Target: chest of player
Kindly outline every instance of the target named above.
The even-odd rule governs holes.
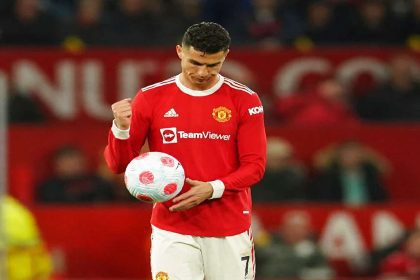
[[[200,97],[183,94],[177,94],[160,102],[153,110],[153,121],[151,124],[151,131],[154,136],[162,139],[162,144],[179,143],[192,141],[199,142],[211,142],[218,143],[235,141],[236,137],[237,127],[239,121],[238,117],[238,113],[231,100],[222,96],[206,96]]]

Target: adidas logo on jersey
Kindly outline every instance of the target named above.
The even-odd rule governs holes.
[[[172,108],[164,114],[165,119],[166,118],[170,118],[177,117],[179,116],[174,109],[175,108]]]

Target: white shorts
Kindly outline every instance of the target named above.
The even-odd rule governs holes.
[[[152,276],[152,280],[232,280],[255,279],[255,261],[253,241],[251,232],[247,231],[238,235],[223,237],[200,237],[175,233],[163,230],[152,226],[151,264]]]

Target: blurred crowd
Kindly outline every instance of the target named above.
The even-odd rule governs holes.
[[[420,48],[420,0],[233,0],[227,1],[217,0],[41,0],[3,0],[0,4],[0,45],[7,46],[16,45],[25,46],[56,45],[75,46],[173,46],[188,25],[205,20],[214,21],[223,25],[230,31],[234,45],[251,45],[270,48],[284,46],[339,45],[345,44],[370,45],[409,45],[414,48]]]
[[[287,213],[280,221],[278,228],[272,231],[266,230],[257,216],[254,217],[252,225],[258,266],[256,279],[262,280],[267,279],[284,279],[321,280],[344,279],[357,279],[355,278],[342,278],[337,270],[339,266],[327,257],[320,243],[319,232],[314,230],[314,222],[305,211],[295,210]],[[361,277],[360,279],[395,280],[410,280],[419,279],[420,275],[420,228],[418,224],[401,234],[396,240],[389,242],[385,247],[375,248],[362,258],[363,268],[351,269],[351,277]]]
[[[307,87],[292,93],[285,93],[274,100],[274,105],[268,106],[272,115],[270,119],[277,122],[299,125],[337,125],[341,124],[350,125],[365,122],[408,122],[412,121],[416,122],[420,120],[420,93],[419,75],[413,59],[409,55],[396,53],[388,62],[386,70],[386,77],[382,82],[375,84],[362,82],[359,87],[354,85],[346,85],[335,77],[325,77]]]
[[[269,137],[267,144],[267,161],[266,172],[261,182],[252,189],[253,200],[256,204],[285,203],[292,207],[314,202],[340,205],[349,208],[355,208],[368,205],[384,205],[392,199],[385,181],[392,169],[391,163],[380,153],[373,148],[359,140],[349,139],[324,147],[316,152],[309,163],[298,160],[292,143],[279,137]],[[256,251],[256,257],[258,264],[257,279],[320,279],[324,280],[333,279],[343,273],[341,265],[329,259],[320,239],[320,231],[315,231],[313,222],[307,211],[290,210],[279,221],[278,228],[266,230],[258,216],[254,214],[253,229]],[[353,266],[349,260],[345,266],[351,276],[381,279],[420,279],[420,225],[418,221],[413,227],[399,233],[394,240],[390,240],[383,246],[375,247],[364,256],[358,256]]]
[[[389,163],[384,157],[361,142],[350,139],[321,149],[314,155],[311,163],[305,164],[297,159],[292,144],[285,140],[277,137],[269,137],[267,151],[267,163],[266,172],[262,181],[253,188],[253,199],[256,203],[277,202],[308,202],[312,201],[336,203],[347,205],[361,205],[369,203],[384,202],[388,200],[387,188],[384,184],[383,180],[389,169]]]

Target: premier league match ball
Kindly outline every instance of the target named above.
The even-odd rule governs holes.
[[[131,195],[142,201],[151,202],[163,202],[174,198],[182,189],[185,179],[184,169],[178,160],[172,156],[168,154],[160,152],[148,152],[138,156],[131,161],[126,168],[125,175],[125,184]]]

